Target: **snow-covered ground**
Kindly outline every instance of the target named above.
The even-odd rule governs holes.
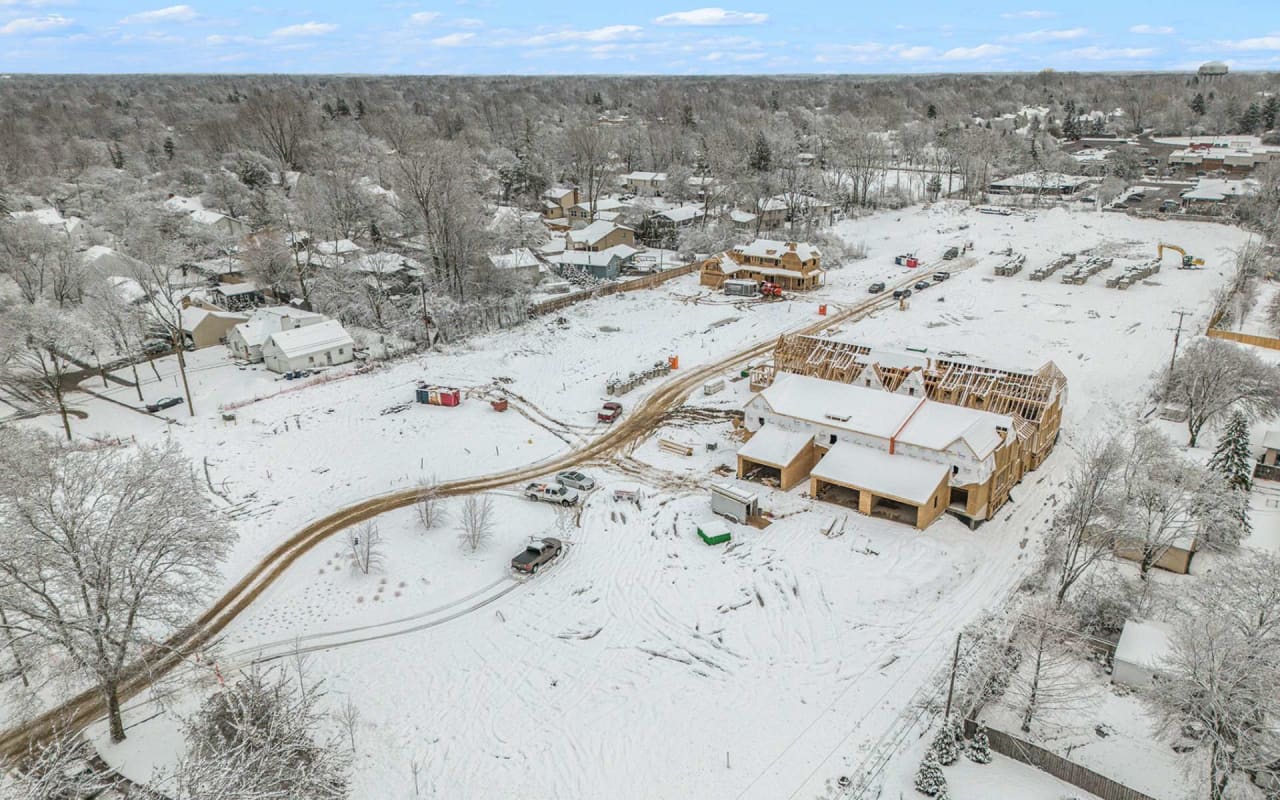
[[[785,797],[817,795],[897,736],[914,700],[932,695],[956,632],[984,609],[999,603],[1027,568],[1074,444],[1115,415],[1135,413],[1151,375],[1168,359],[1177,307],[1193,311],[1187,325],[1201,330],[1242,232],[1221,225],[1136,220],[1123,215],[1058,209],[1003,217],[942,203],[841,222],[834,230],[868,246],[868,258],[830,272],[826,287],[793,301],[752,303],[712,294],[689,275],[654,290],[595,299],[523,326],[376,370],[238,406],[232,423],[217,408],[292,387],[258,368],[240,369],[215,349],[192,356],[196,419],[179,407],[155,418],[96,397],[78,395],[78,434],[175,438],[226,495],[242,538],[226,568],[227,583],[305,523],[347,503],[419,482],[489,473],[560,454],[603,430],[593,420],[607,380],[678,354],[682,369],[701,365],[815,319],[819,302],[838,306],[864,299],[868,283],[908,275],[891,257],[909,251],[933,263],[948,246],[972,240],[977,265],[836,333],[877,346],[968,354],[996,365],[1033,368],[1053,359],[1071,381],[1062,446],[1018,487],[1002,515],[974,532],[945,517],[923,534],[808,499],[754,487],[778,520],[764,531],[735,527],[733,544],[709,549],[692,530],[709,511],[704,491],[713,467],[734,462],[729,425],[674,419],[658,434],[700,445],[691,459],[661,451],[650,437],[627,458],[588,468],[604,486],[589,497],[563,558],[531,581],[510,582],[506,565],[526,538],[559,525],[547,507],[499,494],[498,535],[478,553],[462,555],[450,529],[419,534],[407,510],[379,519],[388,540],[386,570],[371,578],[349,574],[337,541],[303,557],[254,609],[227,629],[218,658],[233,669],[255,645],[274,655],[295,636],[329,645],[370,637],[351,629],[374,625],[390,636],[312,653],[311,669],[336,698],[350,697],[362,710],[355,798],[409,796],[410,760],[420,762],[431,796]],[[1152,257],[1157,242],[1171,236],[1208,261],[1204,271],[1166,270],[1124,292],[1104,288],[1105,273],[1080,286],[1026,280],[1029,273],[1064,252],[1089,248],[1117,257],[1116,268]],[[127,774],[144,779],[173,752],[173,716],[130,710],[130,740],[103,752]],[[485,393],[512,392],[512,410],[500,415],[476,396],[453,409],[412,404],[412,386],[420,378]],[[618,482],[643,483],[650,494],[641,510],[612,501],[607,489]],[[695,393],[689,404],[733,408],[748,399],[745,380],[708,399]],[[991,274],[1008,246],[1029,257],[1024,271],[1008,279]],[[177,393],[168,361],[143,389],[147,398]],[[656,379],[620,399],[628,409],[662,382]],[[886,791],[912,792],[892,768],[884,773]],[[132,388],[92,389],[136,406]],[[43,416],[32,423],[55,430],[57,419]],[[837,519],[844,535],[821,535]]]

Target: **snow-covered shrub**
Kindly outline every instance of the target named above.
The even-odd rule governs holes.
[[[992,759],[987,731],[985,724],[979,723],[974,736],[966,748],[966,757],[973,762],[980,764],[989,764]]]
[[[945,776],[937,757],[931,748],[922,762],[915,777],[915,787],[921,793],[931,797],[946,796],[947,786]]]
[[[949,723],[944,722],[937,732],[930,747],[930,755],[944,766],[954,764],[959,755],[956,740],[952,729]]]

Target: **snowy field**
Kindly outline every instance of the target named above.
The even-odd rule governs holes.
[[[694,535],[714,466],[731,464],[736,443],[727,424],[674,419],[658,434],[700,446],[691,459],[660,451],[651,437],[628,456],[586,468],[602,483],[571,528],[547,507],[497,492],[498,524],[493,541],[474,554],[460,552],[453,529],[418,532],[410,511],[383,516],[387,562],[375,576],[352,574],[336,541],[303,557],[255,608],[228,628],[216,658],[233,670],[259,652],[269,657],[314,642],[309,667],[337,702],[350,698],[361,710],[354,798],[411,797],[410,761],[419,762],[428,797],[818,797],[901,734],[911,702],[944,689],[936,681],[958,629],[1005,597],[1026,570],[1075,444],[1114,417],[1138,412],[1151,374],[1169,358],[1175,308],[1191,309],[1190,328],[1201,329],[1243,233],[1220,225],[1136,220],[1117,214],[1062,210],[994,217],[945,203],[842,222],[836,232],[868,246],[869,256],[830,273],[826,287],[799,300],[770,303],[731,302],[682,277],[659,289],[601,298],[462,346],[238,407],[235,422],[224,422],[217,409],[289,387],[261,370],[241,370],[215,349],[194,354],[192,380],[200,415],[193,419],[180,407],[156,418],[96,397],[77,396],[79,435],[173,437],[208,473],[233,510],[242,539],[226,568],[227,583],[304,523],[350,502],[416,483],[488,473],[561,454],[601,431],[593,419],[607,380],[678,354],[682,368],[696,367],[815,319],[817,305],[859,302],[870,282],[906,276],[891,257],[907,251],[933,263],[948,246],[972,240],[977,264],[946,281],[835,333],[879,347],[968,354],[996,365],[1033,368],[1053,359],[1070,380],[1062,446],[1013,492],[1013,503],[975,533],[946,516],[923,534],[790,494],[754,487],[778,521],[764,530],[736,527],[731,545],[708,548]],[[174,716],[141,699],[126,744],[103,752],[127,774],[142,779],[172,756]],[[1153,256],[1157,242],[1171,237],[1208,261],[1201,271],[1167,269],[1126,291],[1103,288],[1107,275]],[[1028,281],[1027,274],[1064,252],[1087,248],[1116,258],[1115,267],[1080,286]],[[528,537],[562,530],[569,545],[562,559],[532,580],[515,581],[505,565]],[[499,415],[477,396],[455,409],[412,405],[412,386],[419,378],[489,394],[512,392],[512,410]],[[641,510],[612,501],[608,488],[621,482],[646,484],[648,496]],[[710,398],[693,395],[689,404],[733,408],[747,399],[745,380]],[[914,762],[884,771],[886,796],[909,792]],[[991,274],[1009,246],[1029,259],[1024,271],[1007,279]],[[162,383],[143,386],[147,399],[174,393],[171,364],[161,363]],[[620,399],[628,409],[662,382],[658,378]],[[103,393],[136,407],[132,388],[114,387]],[[192,666],[207,687],[214,684],[208,666]],[[834,519],[844,527],[838,538],[821,535]],[[58,421],[46,416],[32,423],[53,431]],[[175,711],[191,707],[191,696],[173,699]],[[989,796],[978,782],[963,797]]]

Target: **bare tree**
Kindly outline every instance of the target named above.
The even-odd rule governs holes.
[[[1171,654],[1162,666],[1159,690],[1149,694],[1158,709],[1164,733],[1184,745],[1187,732],[1193,732],[1193,746],[1209,750],[1209,800],[1223,800],[1232,779],[1243,771],[1271,769],[1280,758],[1280,739],[1273,722],[1280,714],[1280,698],[1275,691],[1280,682],[1280,560],[1273,556],[1254,553],[1249,559],[1229,564],[1205,577],[1193,593],[1185,616],[1174,627]]]
[[[226,689],[211,696],[186,724],[188,750],[175,771],[176,800],[259,800],[288,797],[292,800],[343,800],[348,797],[350,757],[336,740],[318,737],[324,718],[319,708],[324,696],[321,687],[304,676],[254,668]]]
[[[1069,479],[1067,497],[1055,516],[1048,535],[1048,562],[1057,570],[1056,605],[1061,606],[1072,586],[1098,562],[1110,556],[1113,550],[1116,511],[1114,498],[1125,455],[1123,447],[1116,440],[1105,440],[1086,445]]]
[[[95,797],[112,788],[115,782],[113,778],[98,771],[84,768],[86,759],[94,753],[86,741],[69,732],[68,727],[61,727],[53,738],[32,745],[13,770],[0,770],[0,795],[9,800],[49,800],[53,798],[72,798]]]
[[[125,738],[118,688],[151,637],[185,623],[216,575],[216,565],[234,540],[230,529],[211,508],[191,467],[174,444],[141,447],[134,451],[105,448],[86,450],[60,447],[48,437],[2,429],[0,433],[0,525],[5,531],[5,547],[0,549],[0,605],[6,609],[6,628],[61,651],[93,678],[106,703],[112,741]]]
[[[380,565],[383,559],[381,550],[382,540],[376,521],[369,520],[347,530],[347,541],[350,552],[353,567],[366,575],[374,568]]]
[[[284,171],[298,167],[301,158],[304,134],[310,127],[310,107],[291,91],[265,91],[254,95],[241,105],[241,120],[246,130],[252,133],[256,140],[276,161],[280,169],[281,184],[284,185]]]
[[[464,500],[460,519],[462,532],[459,537],[463,545],[470,548],[474,552],[491,538],[494,523],[492,498],[486,495],[470,495]]]
[[[1252,420],[1270,420],[1280,413],[1280,371],[1244,348],[1225,340],[1201,337],[1187,347],[1174,364],[1163,396],[1165,400],[1182,404],[1187,410],[1188,445],[1194,447],[1203,428],[1231,409],[1238,408]]]
[[[127,302],[113,286],[104,281],[98,284],[87,296],[84,305],[88,320],[95,328],[98,334],[117,354],[128,357],[139,402],[144,400],[137,368],[137,357],[144,351],[149,317],[144,306]]]
[[[44,305],[28,305],[12,309],[0,318],[0,373],[10,392],[20,392],[23,398],[39,406],[55,409],[60,415],[66,439],[70,440],[72,436],[65,393],[68,387],[68,378],[75,366],[73,359],[88,353],[93,336],[89,329],[80,322],[78,316]]]
[[[336,720],[339,726],[347,735],[352,753],[356,752],[356,734],[358,730],[360,721],[360,710],[356,702],[349,697],[344,700],[335,715]]]
[[[418,520],[423,529],[429,531],[441,523],[445,516],[445,511],[442,498],[439,494],[438,487],[438,481],[434,476],[426,482],[415,507]]]
[[[1012,675],[1005,693],[1005,702],[1017,707],[1021,714],[1021,731],[1030,732],[1033,720],[1082,707],[1088,703],[1087,678],[1081,672],[1081,662],[1077,656],[1078,642],[1070,631],[1070,618],[1051,604],[1039,604],[1023,615],[1013,643],[1022,653],[1021,663]]]

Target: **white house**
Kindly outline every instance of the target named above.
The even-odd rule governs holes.
[[[270,334],[262,346],[262,355],[264,363],[269,370],[279,373],[283,373],[301,369],[330,366],[353,361],[354,341],[338,320],[328,320],[317,324],[294,328]]]
[[[1171,636],[1173,628],[1164,623],[1135,620],[1126,620],[1113,660],[1112,682],[1133,687],[1144,687],[1153,684],[1156,675],[1172,653]]]
[[[31,211],[19,211],[9,213],[13,219],[30,221],[44,226],[52,231],[66,235],[73,246],[78,248],[87,244],[95,237],[96,232],[80,218],[75,216],[63,217],[60,212],[52,208],[44,208]]]
[[[243,221],[204,207],[202,201],[198,198],[171,195],[163,204],[166,210],[176,214],[187,214],[192,223],[198,226],[232,238],[243,236],[250,232],[249,225]]]
[[[257,363],[263,360],[263,346],[269,336],[277,332],[315,325],[324,322],[327,318],[320,314],[288,306],[278,306],[256,309],[247,321],[236,326],[227,334],[227,344],[234,357]]]
[[[515,248],[504,254],[488,254],[489,263],[496,269],[532,284],[537,282],[546,271],[545,265],[528,247]],[[558,252],[563,252],[563,245]]]
[[[623,188],[638,195],[647,196],[659,195],[664,187],[668,178],[667,172],[634,171],[621,176]]]

